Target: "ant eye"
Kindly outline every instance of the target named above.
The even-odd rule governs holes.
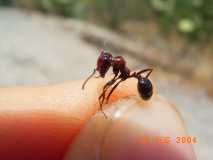
[[[138,91],[142,99],[146,100],[150,99],[153,93],[153,87],[151,81],[147,78],[143,77],[139,77],[138,80],[138,86],[137,84]]]

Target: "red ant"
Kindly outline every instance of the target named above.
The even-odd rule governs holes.
[[[104,78],[110,67],[112,66],[114,77],[104,85],[103,90],[100,96],[99,95],[99,100],[100,108],[105,117],[107,118],[106,114],[103,111],[102,106],[104,102],[107,89],[111,86],[118,80],[119,80],[112,88],[106,98],[106,103],[108,103],[108,101],[111,95],[118,85],[122,82],[129,78],[137,78],[138,80],[137,88],[140,95],[142,99],[146,100],[150,99],[153,93],[153,87],[151,82],[148,78],[151,73],[154,70],[150,68],[138,71],[139,72],[134,72],[131,74],[129,69],[126,65],[126,63],[123,57],[122,56],[118,56],[114,57],[109,53],[104,51],[101,51],[101,53],[97,61],[97,66],[94,70],[92,74],[86,79],[82,86],[83,90],[85,86],[89,79],[98,71],[100,75],[100,77]],[[144,72],[148,72],[148,74],[144,77],[141,76],[142,72],[143,74]]]

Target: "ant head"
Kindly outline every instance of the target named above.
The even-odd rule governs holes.
[[[109,69],[111,65],[112,59],[112,55],[110,53],[103,51],[101,51],[101,53],[97,61],[97,68],[96,68],[100,75],[100,76],[104,78],[104,77],[106,73]]]
[[[139,76],[138,78],[138,82],[137,87],[139,93],[142,99],[147,100],[151,98],[153,93],[153,87],[151,81],[146,77]]]

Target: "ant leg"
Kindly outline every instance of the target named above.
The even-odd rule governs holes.
[[[114,83],[120,78],[116,76],[118,75],[115,75],[112,80],[111,80],[104,85],[103,90],[101,94],[98,99],[99,101],[100,109],[103,114],[104,114],[105,118],[107,118],[106,114],[104,113],[103,108],[102,106],[105,99],[105,96],[106,92],[110,86],[114,84]]]
[[[101,103],[103,104],[105,99],[105,94],[109,87],[113,85],[118,79],[119,79],[121,78],[116,76],[118,75],[115,75],[114,78],[106,83],[103,88],[102,101]],[[117,77],[117,78],[116,79],[116,77]]]
[[[115,81],[112,81],[114,82],[110,85],[109,83],[109,85],[107,84],[105,85],[105,89],[103,89],[103,91],[101,95],[100,95],[98,99],[99,99],[100,110],[101,109],[102,111],[102,106],[104,102],[106,93],[108,89]],[[110,82],[111,82],[111,81],[110,80]]]
[[[106,105],[108,102],[110,97],[113,92],[117,87],[120,83],[124,81],[124,79],[120,79],[122,80],[118,81],[118,83],[114,85],[110,92],[109,93],[106,99]]]
[[[106,119],[107,117],[107,116],[103,110],[103,106],[102,108],[103,103],[101,101],[102,96],[104,95],[105,98],[105,94],[106,90],[105,89],[99,97],[99,101],[100,109]]]
[[[136,78],[141,74],[145,72],[149,72],[146,77],[148,77],[151,73],[153,70],[152,68],[147,68],[149,69],[144,69],[137,72],[134,72],[126,79],[131,78]]]
[[[106,119],[107,119],[107,117],[106,113],[102,110],[101,111]]]
[[[152,68],[147,68],[149,69],[145,69],[137,72],[136,73],[137,76],[145,72],[149,72],[147,75],[149,76],[153,70]]]
[[[104,97],[105,99],[105,94],[107,90],[107,88],[105,91],[104,89],[98,99],[99,101],[100,108],[103,109],[101,108],[103,103],[103,101]],[[102,99],[102,100],[101,101],[101,99]]]
[[[99,101],[100,107],[103,103],[105,98],[105,94],[109,87],[113,85],[119,78],[118,76],[116,79],[116,75],[112,80],[109,81],[104,85],[102,93],[99,97]]]
[[[113,78],[104,85],[103,90],[108,89],[107,87],[109,87],[115,83],[119,78],[119,76],[118,78],[116,74]],[[117,77],[117,78],[116,79],[116,77]]]
[[[105,98],[105,94],[107,90],[111,85],[109,83],[109,81],[106,85],[105,83],[105,90],[104,88],[101,94],[98,99],[99,100],[99,104],[101,112],[103,113],[105,118],[107,118],[107,117],[103,110],[103,102]]]
[[[82,89],[84,89],[86,84],[91,77],[96,73],[96,69],[94,69],[93,73],[85,80],[82,86]]]
[[[151,70],[150,70],[146,76],[147,79],[151,73],[152,73],[153,69]]]

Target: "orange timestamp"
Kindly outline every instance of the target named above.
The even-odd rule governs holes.
[[[138,143],[144,144],[153,143],[153,142],[159,144],[171,144],[169,143],[174,142],[178,144],[193,144],[197,143],[197,138],[193,136],[178,136],[174,137],[164,136],[157,136],[153,137],[149,136],[145,136],[141,137],[138,141]]]

